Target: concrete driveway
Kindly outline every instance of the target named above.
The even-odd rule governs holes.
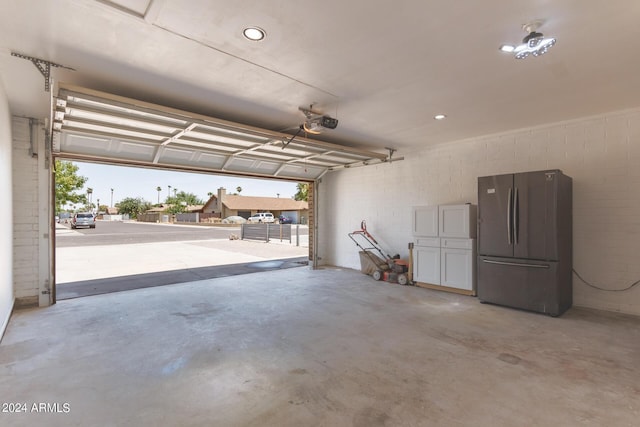
[[[299,247],[294,242],[273,240],[268,243],[248,240],[230,240],[229,235],[240,235],[240,228],[210,229],[199,226],[155,224],[99,221],[95,229],[72,230],[57,223],[56,234],[56,268],[57,300],[67,298],[182,282],[304,265],[308,258],[308,235],[302,235]],[[131,243],[132,239],[144,241],[142,243]]]

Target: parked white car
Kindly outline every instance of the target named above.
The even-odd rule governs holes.
[[[81,212],[75,214],[71,220],[71,228],[74,229],[81,227],[95,228],[96,224],[94,215],[90,212]]]
[[[262,213],[257,213],[252,216],[246,220],[249,222],[256,223],[271,223],[275,222],[275,219],[272,213],[268,212],[264,212]]]

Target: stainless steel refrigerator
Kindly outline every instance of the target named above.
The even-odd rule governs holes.
[[[572,179],[557,169],[482,177],[478,178],[478,225],[477,294],[479,301],[559,316],[572,305]]]

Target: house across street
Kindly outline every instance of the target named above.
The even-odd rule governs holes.
[[[229,217],[240,217],[248,219],[261,213],[270,213],[275,219],[276,223],[280,217],[286,218],[286,223],[299,224],[307,224],[309,220],[309,211],[308,202],[295,200],[290,198],[242,196],[237,194],[226,194],[226,188],[218,188],[217,195],[213,195],[202,205],[189,205],[184,207],[184,213],[173,216],[169,214],[171,205],[161,205],[153,207],[138,217],[138,221],[151,222],[174,222],[178,217],[178,222],[184,221],[191,222],[218,222]]]

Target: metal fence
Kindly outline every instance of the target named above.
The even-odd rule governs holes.
[[[199,213],[179,213],[175,215],[176,221],[177,222],[197,223],[200,222]]]
[[[292,240],[292,228],[291,224],[277,224],[265,223],[253,224],[247,223],[241,225],[241,239],[246,240],[259,240],[269,242],[269,240],[277,240],[284,241],[288,240],[290,244]]]

